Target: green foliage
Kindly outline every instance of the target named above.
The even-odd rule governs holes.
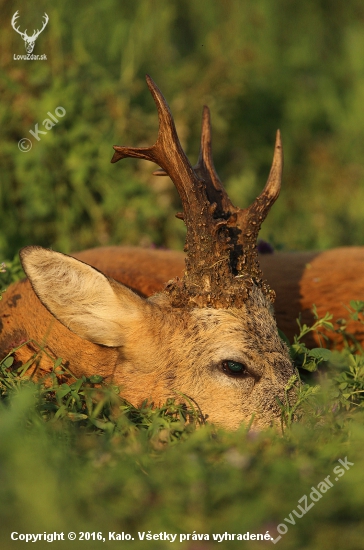
[[[118,433],[125,436],[138,429],[145,429],[152,442],[156,442],[162,429],[164,438],[168,435],[166,442],[171,443],[179,440],[181,434],[188,434],[197,425],[205,422],[200,413],[187,398],[185,405],[177,405],[172,398],[163,406],[157,409],[153,407],[153,403],[145,402],[140,408],[136,408],[132,405],[119,397],[120,388],[116,386],[105,386],[102,376],[95,375],[75,380],[71,373],[62,364],[62,358],[57,359],[54,363],[53,370],[39,383],[34,383],[28,373],[36,365],[41,353],[46,353],[44,349],[38,352],[26,363],[14,368],[13,350],[0,363],[0,394],[3,401],[8,402],[14,393],[24,388],[32,390],[40,417],[49,422],[66,421],[76,422],[85,430],[109,435]],[[42,347],[36,344],[37,349]]]
[[[361,144],[363,140],[363,35],[364,5],[358,0],[308,1],[294,4],[288,0],[244,2],[233,0],[212,3],[208,0],[151,1],[61,2],[38,1],[36,10],[29,4],[21,7],[19,24],[24,28],[38,28],[42,12],[47,11],[50,23],[36,41],[35,53],[47,55],[47,61],[15,61],[14,55],[25,54],[23,40],[9,25],[15,6],[0,0],[2,55],[0,60],[2,105],[0,109],[0,215],[1,219],[0,256],[5,257],[25,244],[48,245],[65,252],[107,243],[124,243],[182,248],[184,237],[184,226],[173,215],[181,206],[169,179],[151,177],[153,166],[142,161],[125,160],[111,166],[112,144],[146,145],[154,143],[157,127],[157,112],[143,78],[149,72],[169,101],[182,142],[194,164],[198,154],[201,110],[205,102],[212,109],[215,164],[234,202],[244,207],[261,190],[268,173],[276,128],[281,127],[285,151],[285,173],[282,195],[262,228],[262,236],[276,244],[297,249],[363,243],[361,206],[364,192]],[[38,141],[28,133],[59,106],[66,110],[65,116]],[[29,153],[20,152],[16,143],[26,136],[34,143]]]
[[[321,333],[319,329],[325,329],[330,331],[334,331],[334,325],[331,323],[332,315],[328,313],[322,318],[318,318],[316,307],[314,305],[312,311],[316,322],[310,327],[305,324],[301,325],[301,318],[297,319],[299,334],[294,336],[294,341],[290,349],[291,356],[296,366],[311,372],[316,371],[320,363],[329,361],[331,357],[331,350],[321,347],[320,348],[308,349],[303,342],[304,337],[310,332],[316,332],[322,340],[328,340],[327,336]]]
[[[364,351],[360,343],[352,333],[348,332],[347,324],[347,320],[344,318],[336,321],[338,327],[335,331],[342,336],[344,344],[346,349],[353,353],[357,351],[364,352]],[[357,300],[352,300],[347,308],[349,314],[349,318],[362,324],[364,324],[364,302]]]
[[[0,300],[1,298],[1,293],[11,284],[22,279],[25,275],[21,265],[19,256],[17,253],[12,261],[5,261],[0,264]]]
[[[291,428],[293,422],[302,418],[304,411],[308,404],[312,405],[311,400],[315,395],[319,393],[320,389],[318,385],[314,386],[302,383],[298,374],[294,374],[289,380],[284,390],[285,396],[283,403],[276,395],[276,400],[281,410],[281,423],[282,433],[287,433],[287,429]],[[294,395],[292,396],[292,391]]]
[[[359,343],[354,344],[352,335],[345,333],[346,320],[341,319],[339,330],[334,328],[331,314],[327,313],[322,319],[318,317],[317,310],[314,305],[312,310],[315,321],[311,327],[301,323],[301,318],[297,319],[299,331],[291,345],[284,333],[280,332],[281,337],[288,346],[294,364],[302,374],[304,383],[297,374],[292,376],[285,389],[285,398],[283,403],[276,397],[281,410],[282,432],[291,427],[293,421],[301,420],[304,414],[312,414],[314,410],[319,408],[316,399],[321,390],[320,385],[313,384],[308,373],[318,373],[320,377],[320,383],[324,385],[330,397],[330,408],[337,410],[342,409],[351,410],[353,406],[364,407],[364,364],[364,359],[362,347]],[[329,340],[328,335],[321,332],[322,328],[333,333],[340,333],[343,337],[344,349],[340,352],[322,347],[309,349],[304,342],[305,336],[310,332],[315,332],[317,336],[325,342]],[[352,309],[348,308],[350,318],[357,320],[364,309],[364,302],[352,301],[350,303]],[[331,368],[330,377],[320,367]]]
[[[147,543],[138,539],[138,532],[169,533],[198,533],[208,535],[230,533],[269,533],[273,538],[278,536],[277,526],[283,522],[290,528],[278,543],[284,549],[306,547],[313,550],[325,548],[355,550],[364,533],[362,527],[364,500],[362,489],[364,462],[362,451],[364,441],[364,358],[360,351],[353,353],[347,348],[329,353],[324,347],[312,351],[296,346],[310,329],[318,331],[330,322],[327,315],[309,327],[303,325],[290,351],[307,379],[303,384],[295,374],[287,384],[285,401],[281,402],[283,438],[274,429],[255,433],[244,425],[234,433],[207,424],[189,400],[183,405],[172,399],[157,409],[147,402],[137,409],[118,396],[119,388],[105,385],[101,376],[73,380],[60,359],[55,361],[53,371],[41,382],[34,382],[29,374],[36,363],[37,355],[25,366],[14,365],[11,353],[0,363],[0,482],[0,512],[2,519],[0,538],[4,547],[8,547],[10,532],[101,532],[106,539],[102,547],[111,548],[115,541],[108,541],[108,532],[130,533],[135,539],[130,548],[143,548]],[[291,524],[287,521],[303,495],[307,495],[330,474],[333,485],[304,517]],[[340,459],[346,460],[353,465],[335,480],[332,474]],[[241,541],[228,541],[229,548],[241,548]],[[170,542],[158,541],[158,548],[168,547]],[[315,363],[316,370],[306,368],[309,360]],[[253,548],[253,543],[245,542],[246,548]],[[357,312],[362,304],[354,304]]]

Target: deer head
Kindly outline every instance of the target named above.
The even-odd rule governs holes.
[[[193,168],[182,149],[168,105],[160,91],[148,75],[147,82],[157,107],[159,118],[159,131],[156,143],[149,148],[135,148],[114,146],[115,153],[111,162],[115,162],[126,157],[134,157],[149,160],[161,166],[163,170],[154,173],[158,175],[168,174],[176,186],[182,202],[183,212],[176,215],[185,221],[187,232],[185,249],[187,253],[185,274],[183,280],[170,282],[166,289],[175,307],[212,307],[221,308],[238,307],[247,301],[250,291],[255,285],[273,302],[274,294],[263,280],[259,266],[256,245],[259,229],[271,206],[277,198],[280,192],[283,157],[280,133],[277,132],[272,168],[266,185],[259,197],[246,209],[237,208],[231,202],[214,168],[211,149],[210,110],[205,106],[203,112],[200,155],[197,165]]]
[[[275,397],[283,398],[285,387],[293,371],[287,348],[279,337],[272,309],[274,294],[263,280],[257,260],[256,243],[259,228],[270,207],[279,194],[282,168],[282,150],[279,133],[277,135],[272,168],[264,190],[251,206],[242,210],[232,204],[217,175],[212,161],[209,111],[206,106],[203,112],[201,150],[197,165],[192,167],[181,147],[170,111],[165,99],[151,78],[147,76],[147,82],[158,110],[159,130],[156,142],[152,147],[138,148],[116,146],[112,162],[128,157],[147,159],[160,166],[159,175],[168,174],[176,186],[182,201],[183,213],[178,215],[187,225],[186,247],[187,255],[184,277],[170,281],[162,292],[144,300],[120,284],[81,262],[59,253],[37,247],[26,247],[21,253],[22,263],[35,292],[47,309],[64,325],[77,335],[76,340],[62,344],[62,340],[68,337],[63,326],[54,342],[54,352],[65,359],[74,346],[74,368],[80,374],[97,372],[111,378],[122,386],[122,394],[134,403],[149,397],[158,403],[173,395],[175,390],[193,398],[212,421],[234,429],[244,420],[248,422],[255,413],[254,426],[266,426],[279,417],[280,411]],[[79,351],[90,342],[94,345],[83,366]]]
[[[39,35],[44,29],[49,21],[49,17],[45,12],[44,16],[44,20],[43,25],[41,29],[36,31],[36,30],[33,31],[33,35],[29,37],[27,34],[27,29],[22,33],[15,25],[16,21],[19,16],[19,11],[16,11],[12,19],[11,24],[14,30],[20,34],[25,43],[25,47],[28,54],[32,53],[35,45],[35,42]]]

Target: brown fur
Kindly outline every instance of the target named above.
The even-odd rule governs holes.
[[[364,300],[364,247],[344,247],[327,251],[315,252],[278,252],[260,255],[259,260],[264,276],[276,293],[274,308],[278,326],[288,337],[291,341],[298,330],[296,320],[302,312],[302,322],[311,325],[314,321],[312,307],[315,303],[319,315],[323,317],[327,311],[333,314],[333,319],[348,318],[348,312],[346,308],[351,300]],[[133,289],[143,296],[148,296],[161,290],[165,282],[177,275],[182,277],[184,268],[184,254],[180,252],[117,246],[91,249],[74,255],[79,258]],[[360,342],[364,343],[364,327],[360,322],[349,321],[348,329]],[[318,337],[311,334],[305,339],[309,345],[320,345]],[[329,337],[337,346],[342,342],[341,337],[330,332]]]
[[[180,391],[196,401],[204,414],[214,422],[233,429],[243,421],[249,422],[255,414],[254,426],[266,426],[278,420],[281,413],[276,398],[284,399],[286,386],[293,372],[288,350],[279,337],[271,305],[273,293],[263,280],[257,259],[256,241],[262,223],[280,192],[283,156],[280,134],[277,130],[272,166],[265,187],[253,203],[242,209],[232,204],[215,170],[212,157],[210,115],[206,105],[203,110],[199,160],[193,168],[181,146],[168,104],[154,81],[147,74],[146,81],[158,111],[159,127],[156,142],[150,147],[114,146],[113,163],[128,157],[150,160],[174,181],[184,211],[178,215],[186,224],[186,267],[182,280],[177,277],[158,294],[152,293],[170,277],[159,252],[144,256],[143,263],[129,260],[128,269],[122,264],[108,263],[108,275],[124,280],[130,288],[72,257],[38,247],[27,247],[20,252],[23,266],[30,282],[14,285],[0,305],[0,357],[10,351],[12,344],[26,343],[14,352],[16,360],[29,361],[38,345],[42,348],[37,367],[40,372],[52,367],[52,357],[61,357],[77,376],[99,374],[121,386],[123,395],[137,405],[147,397],[158,404]],[[133,292],[131,288],[149,297],[145,299]],[[36,301],[33,290],[41,302]]]
[[[33,341],[19,348],[15,355],[17,361],[26,362],[42,344],[52,358],[60,357],[76,376],[98,374],[119,385],[123,396],[136,405],[148,398],[158,405],[170,397],[178,397],[180,392],[194,399],[212,422],[234,429],[255,414],[254,426],[261,427],[276,422],[280,414],[275,395],[283,399],[285,386],[293,371],[287,350],[279,339],[269,299],[257,288],[253,289],[249,298],[242,308],[221,309],[205,308],[182,309],[170,307],[169,296],[161,292],[146,300],[139,297],[126,288],[82,263],[61,254],[29,246],[31,261],[26,258],[27,270],[37,293],[53,315],[43,306],[33,291],[28,280],[12,285],[5,294],[0,304],[0,319],[3,325],[0,334],[1,356],[29,339]],[[242,362],[248,371],[242,376],[227,375],[221,367],[224,360]],[[154,267],[166,256],[178,258],[178,254],[159,251],[145,251],[144,256]],[[52,362],[43,351],[39,368],[46,371],[52,367]],[[70,328],[55,319],[54,315]]]

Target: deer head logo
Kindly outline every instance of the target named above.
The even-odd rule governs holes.
[[[44,17],[43,27],[39,30],[34,30],[34,31],[32,36],[28,36],[26,32],[27,30],[21,32],[18,27],[15,26],[17,18],[19,17],[19,11],[16,11],[12,19],[11,24],[14,30],[20,34],[25,43],[25,47],[28,54],[32,53],[35,45],[35,42],[39,35],[44,29],[49,21],[49,17],[45,12]]]

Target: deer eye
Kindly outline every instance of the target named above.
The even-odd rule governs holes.
[[[244,364],[234,361],[230,360],[226,360],[222,362],[222,369],[226,374],[231,375],[235,375],[235,376],[243,374],[247,374],[247,370]]]

